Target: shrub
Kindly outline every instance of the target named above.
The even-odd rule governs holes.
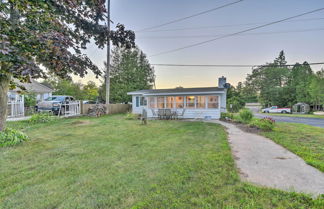
[[[138,114],[128,113],[127,113],[125,117],[125,119],[130,120],[134,120],[138,118],[140,116]]]
[[[230,120],[228,119],[233,120],[234,119],[234,115],[232,113],[228,113],[222,112],[221,115],[221,119],[226,120]]]
[[[271,118],[267,117],[265,118],[256,120],[251,122],[250,125],[250,126],[259,128],[260,129],[264,131],[269,131],[273,130],[275,126],[275,121]]]
[[[239,114],[241,119],[243,123],[248,123],[252,120],[253,116],[253,114],[251,110],[247,109],[242,109]]]
[[[46,123],[52,121],[56,119],[57,118],[49,114],[39,113],[37,114],[32,115],[32,116],[29,120],[28,122],[35,124],[38,123]]]
[[[20,143],[29,139],[28,136],[21,132],[17,130],[9,128],[6,128],[4,131],[0,132],[0,147],[12,146]]]

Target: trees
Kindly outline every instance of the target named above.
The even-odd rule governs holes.
[[[83,99],[85,100],[89,100],[96,101],[98,99],[99,93],[99,89],[96,84],[96,83],[92,81],[88,81],[88,83],[87,84],[83,86]]]
[[[53,94],[56,95],[66,95],[73,96],[75,99],[80,100],[91,100],[96,101],[99,95],[98,90],[99,92],[99,89],[95,83],[96,82],[90,81],[85,85],[79,82],[74,82],[71,80],[67,79],[53,78],[49,79],[48,79],[42,82],[42,84],[43,84],[50,87],[54,90]]]
[[[311,98],[312,103],[314,104],[314,108],[315,110],[319,110],[321,107],[321,105],[323,109],[324,105],[324,69],[321,69],[323,70],[317,72],[313,77],[311,81],[309,89],[309,93]]]
[[[92,39],[98,47],[103,48],[110,36],[113,44],[130,48],[134,46],[134,40],[135,36],[133,32],[125,30],[124,25],[117,24],[117,30],[109,33],[106,27],[99,23],[104,20],[106,9],[104,0],[57,0],[39,1],[17,0],[2,0],[0,6],[0,29],[1,27],[0,61],[0,131],[4,130],[4,125],[6,118],[7,94],[12,77],[27,83],[32,78],[46,78],[48,73],[52,73],[60,77],[65,78],[72,74],[78,75],[82,77],[90,70],[97,76],[103,74],[98,68],[81,50],[85,49]]]
[[[128,49],[120,47],[115,47],[112,53],[111,81],[111,101],[115,103],[124,103],[131,101],[131,97],[127,95],[127,92],[144,89],[149,89],[153,87],[155,80],[154,69],[149,63],[147,59],[145,54],[137,47],[133,49]],[[104,102],[105,88],[104,83],[100,89],[100,97]]]
[[[286,65],[285,55],[283,51],[281,51],[278,57],[271,63],[253,69],[252,74],[249,74],[246,79],[242,88],[242,92],[247,91],[245,95],[241,94],[245,100],[256,91],[259,101],[265,106],[270,106],[274,105],[281,106],[291,106],[298,102],[302,102],[310,104],[315,101],[314,98],[318,98],[315,92],[319,92],[316,87],[316,86],[319,81],[312,79],[314,78],[314,74],[309,64],[306,61],[302,64],[297,63],[291,68]],[[311,94],[310,89],[312,89],[313,97]]]

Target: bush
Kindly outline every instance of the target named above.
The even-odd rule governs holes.
[[[138,118],[140,116],[138,114],[128,113],[127,113],[125,117],[125,119],[130,120],[134,120]]]
[[[32,117],[27,121],[34,124],[39,123],[46,123],[52,121],[56,119],[57,118],[49,114],[39,113],[37,114],[32,115]]]
[[[222,112],[221,115],[221,119],[226,120],[230,120],[228,119],[233,120],[234,119],[234,115],[232,113],[228,113]]]
[[[21,132],[17,130],[9,128],[6,128],[4,131],[0,132],[0,147],[4,147],[11,146],[18,144],[29,139],[28,136]]]
[[[253,114],[251,110],[247,109],[242,109],[239,114],[241,119],[243,123],[248,123],[252,120],[253,116]]]
[[[259,128],[260,129],[264,131],[271,131],[273,130],[275,126],[275,121],[271,118],[267,117],[265,118],[256,120],[251,122],[250,125],[250,126]]]

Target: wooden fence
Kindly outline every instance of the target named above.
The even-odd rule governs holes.
[[[130,111],[131,109],[131,105],[127,104],[111,104],[107,105],[106,104],[106,108],[108,106],[107,111],[108,109],[108,114],[126,113]],[[97,104],[82,104],[81,102],[81,114],[85,115],[89,113],[88,112],[89,108],[90,108],[96,105]]]

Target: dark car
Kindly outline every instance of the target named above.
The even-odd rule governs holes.
[[[47,112],[52,113],[56,115],[60,114],[63,115],[66,113],[64,112],[69,110],[65,109],[69,107],[64,104],[67,104],[72,101],[76,101],[75,100],[72,96],[67,96],[55,95],[53,96],[48,98],[44,101],[40,102],[37,104],[37,108],[38,112]]]

